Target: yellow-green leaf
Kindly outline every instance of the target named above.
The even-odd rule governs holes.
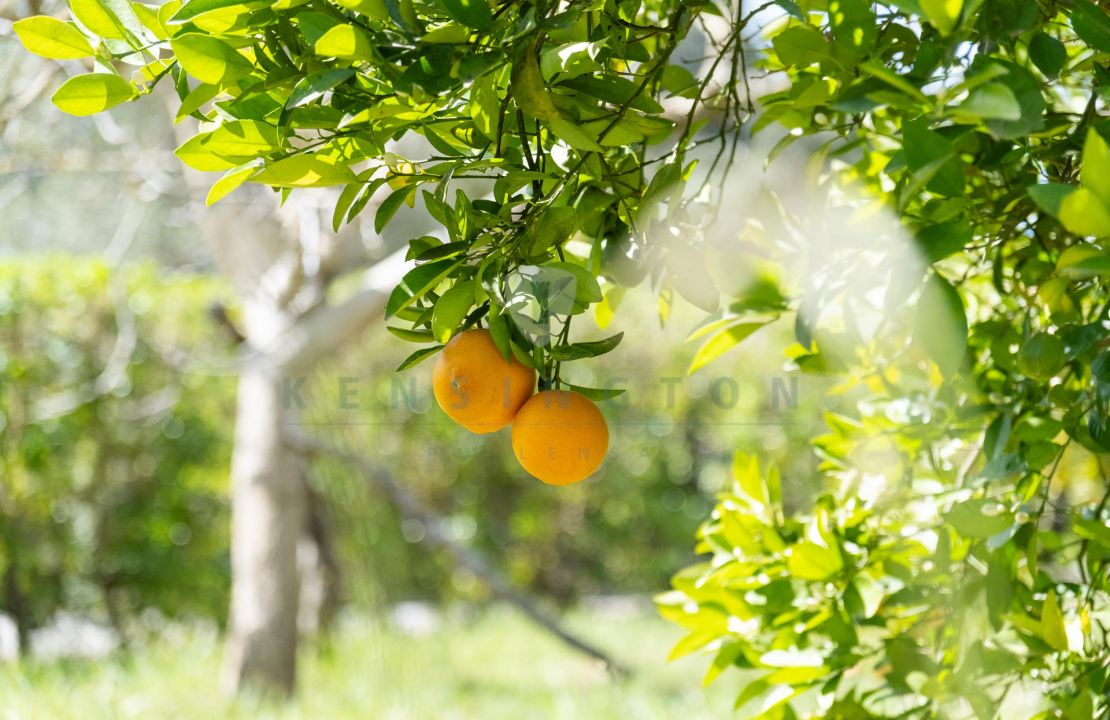
[[[234,48],[214,37],[197,33],[188,33],[171,39],[171,46],[182,68],[190,75],[205,83],[215,85],[227,85],[248,74],[253,70],[252,64]]]
[[[1081,236],[1110,237],[1110,207],[1101,201],[1094,191],[1086,187],[1081,187],[1064,197],[1060,204],[1059,219],[1069,231]]]
[[[241,167],[231,169],[222,177],[213,184],[206,198],[206,205],[210,206],[222,199],[244,183],[257,168],[253,164]]]
[[[33,54],[52,59],[77,59],[94,55],[94,50],[86,37],[71,23],[67,23],[52,17],[42,16],[35,16],[15,22],[12,27],[26,49]]]
[[[314,46],[314,52],[321,56],[352,60],[362,60],[369,59],[371,55],[371,44],[369,38],[359,29],[352,25],[342,24],[333,27],[317,40]]]
[[[66,113],[78,116],[87,116],[111,108],[136,96],[136,90],[131,83],[117,75],[106,73],[91,73],[70,77],[52,96],[53,103]]]
[[[1068,645],[1063,615],[1054,590],[1050,590],[1043,604],[1040,626],[1040,634],[1047,644],[1056,650],[1062,651],[1068,649]]]
[[[1087,135],[1082,157],[1081,172],[1081,184],[1092,191],[1102,202],[1104,206],[1110,207],[1110,147],[1098,132],[1091,128]]]
[[[921,7],[928,21],[943,35],[947,36],[955,27],[959,19],[963,5],[963,0],[920,0]]]
[[[282,159],[267,166],[251,178],[251,182],[265,184],[277,187],[316,187],[351,183],[356,181],[356,177],[348,166],[328,156],[305,154]]]

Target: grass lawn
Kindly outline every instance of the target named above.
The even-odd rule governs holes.
[[[699,682],[709,659],[696,655],[668,665],[665,656],[682,632],[647,612],[624,617],[581,610],[569,616],[569,625],[636,670],[632,679],[617,682],[589,659],[569,649],[507,608],[494,608],[472,616],[445,619],[437,630],[417,637],[407,636],[381,623],[353,618],[342,623],[327,646],[308,647],[302,654],[299,694],[292,704],[274,705],[249,699],[234,701],[219,692],[220,638],[213,632],[173,626],[147,646],[96,661],[29,662],[0,665],[0,720],[163,718],[212,720],[216,718],[346,718],[437,720],[460,718],[485,720],[542,718],[638,720],[720,718],[729,715],[737,687],[725,677],[705,691]]]

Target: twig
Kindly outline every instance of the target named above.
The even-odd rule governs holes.
[[[571,647],[604,663],[610,672],[618,676],[628,676],[631,670],[617,662],[606,653],[571,633],[545,612],[526,594],[514,587],[479,554],[454,540],[445,531],[442,519],[424,506],[411,494],[394,480],[384,467],[363,456],[303,435],[286,432],[285,444],[293,450],[307,456],[326,456],[340,461],[354,468],[378,489],[384,492],[403,517],[421,522],[425,529],[425,540],[433,546],[446,552],[459,565],[483,580],[494,596],[514,606],[537,624]]]

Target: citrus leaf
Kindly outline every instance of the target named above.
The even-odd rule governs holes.
[[[465,318],[467,314],[474,304],[474,291],[473,282],[465,281],[455,285],[441,295],[434,306],[431,324],[433,337],[438,341],[444,343],[449,339]]]
[[[439,352],[444,347],[441,345],[437,345],[432,347],[419,349],[410,355],[396,368],[396,373],[410,368],[418,364],[429,357]]]
[[[71,77],[59,87],[52,97],[52,102],[64,112],[77,116],[87,116],[106,110],[136,97],[136,90],[131,83],[115,74],[103,73],[90,73]]]
[[[42,16],[35,16],[15,22],[12,27],[26,49],[33,54],[52,59],[77,59],[92,56],[95,52],[88,40],[73,23],[67,23],[52,17]]]
[[[392,292],[387,302],[385,315],[388,319],[437,286],[454,268],[457,264],[455,260],[447,259],[418,266],[408,272]]]
[[[171,46],[182,68],[190,75],[204,83],[216,85],[227,85],[251,73],[254,67],[244,56],[227,44],[207,34],[187,33],[171,39]]]
[[[731,326],[717,333],[700,348],[695,355],[687,372],[692,374],[719,357],[758,330],[768,324],[768,320],[761,322],[742,322]]]

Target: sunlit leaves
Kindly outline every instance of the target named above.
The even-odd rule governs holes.
[[[1087,0],[1076,0],[1071,13],[1071,23],[1077,35],[1093,47],[1105,53],[1110,53],[1110,19],[1105,10]]]
[[[948,35],[954,30],[959,19],[963,5],[963,0],[920,0],[920,5],[928,21],[943,35]]]
[[[327,155],[311,154],[301,154],[282,159],[267,165],[250,178],[251,182],[278,187],[318,187],[334,185],[341,185],[354,182],[355,177],[349,166],[341,161]]]
[[[52,97],[52,102],[59,108],[68,114],[80,116],[91,115],[111,108],[136,97],[137,93],[133,85],[117,75],[108,73],[91,73],[72,77],[60,86]]]
[[[39,56],[55,59],[77,59],[91,56],[95,53],[88,40],[73,24],[63,22],[55,18],[46,16],[36,16],[14,22],[12,27],[27,50]]]
[[[929,279],[917,303],[917,315],[914,333],[914,341],[936,365],[945,378],[951,378],[960,367],[967,346],[968,328],[963,300],[958,292],[949,282],[939,275],[933,274]]]
[[[216,85],[227,85],[251,73],[252,65],[241,53],[223,41],[208,35],[196,33],[187,33],[174,37],[171,41],[171,46],[179,63],[185,71],[205,83]]]

